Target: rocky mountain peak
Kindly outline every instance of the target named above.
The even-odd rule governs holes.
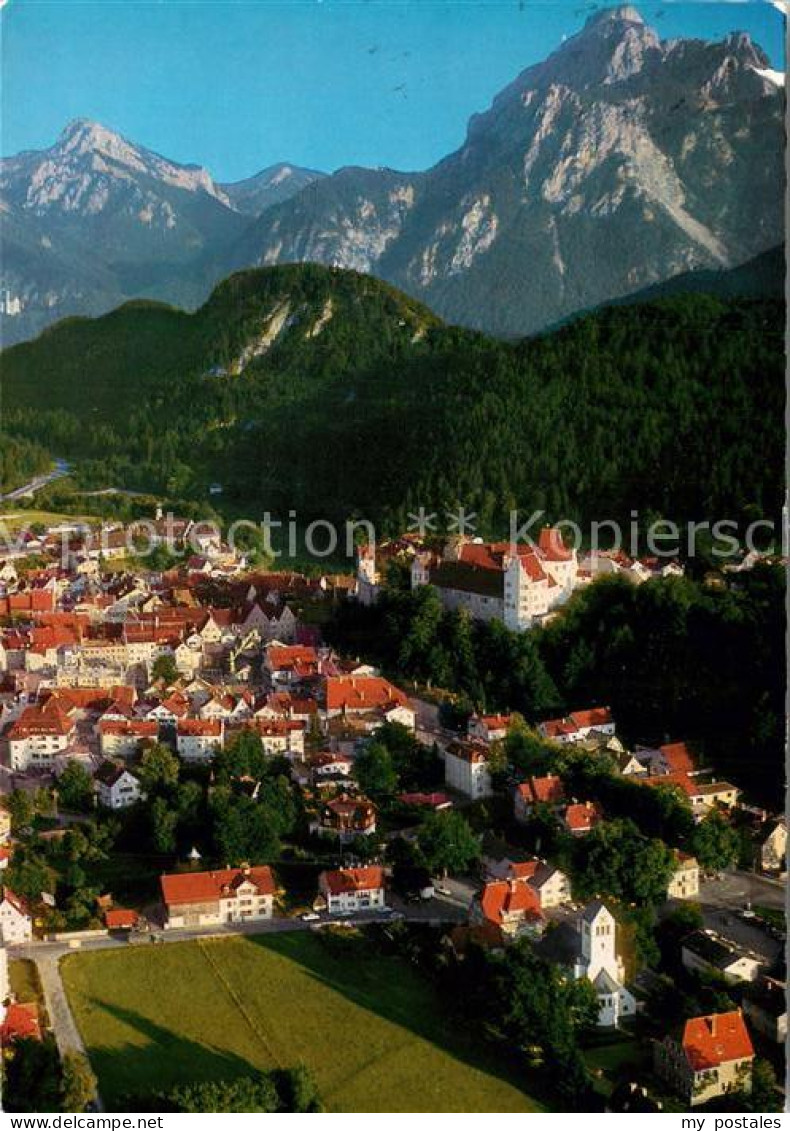
[[[625,23],[644,25],[645,21],[640,13],[633,5],[621,5],[592,13],[585,22],[585,29],[598,28]]]

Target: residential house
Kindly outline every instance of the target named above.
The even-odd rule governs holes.
[[[640,779],[644,784],[651,787],[672,788],[685,795],[696,821],[700,821],[711,811],[717,808],[731,809],[737,805],[740,791],[734,784],[726,782],[701,782],[698,777],[679,772],[673,772]]]
[[[708,929],[700,929],[686,936],[681,943],[681,959],[683,966],[690,970],[707,974],[714,973],[733,983],[742,981],[751,982],[756,980],[762,969],[764,962],[760,957]]]
[[[679,1037],[669,1035],[654,1045],[654,1066],[657,1073],[692,1107],[699,1105],[736,1090],[750,1091],[754,1049],[740,1009],[729,1012],[696,1017],[686,1021]]]
[[[132,758],[139,750],[141,745],[146,742],[152,743],[158,741],[159,727],[156,719],[122,719],[102,718],[97,725],[101,753],[106,759],[121,758]]]
[[[354,762],[352,757],[331,751],[325,751],[312,755],[309,759],[309,763],[313,784],[317,785],[348,780],[351,774]]]
[[[677,850],[674,854],[675,858],[674,870],[669,881],[667,891],[667,899],[695,899],[699,893],[699,875],[700,871],[698,862],[695,857]]]
[[[603,819],[603,813],[599,805],[594,802],[587,801],[582,803],[573,803],[566,806],[560,813],[560,819],[566,830],[574,836],[586,835],[597,824]]]
[[[399,721],[403,721],[410,729],[414,729],[414,714],[406,694],[382,677],[358,676],[328,676],[325,681],[324,692],[324,715],[326,719],[342,716],[380,712],[391,712],[393,708],[401,708]]]
[[[648,771],[646,766],[632,753],[625,751],[614,754],[614,759],[619,775],[626,777],[643,777],[647,775]]]
[[[66,750],[76,737],[76,723],[70,712],[66,711],[56,699],[52,698],[45,702],[43,706],[33,705],[25,708],[20,716],[11,726],[7,734],[10,767],[16,771],[26,771],[30,769],[50,769],[57,754]]]
[[[266,754],[271,756],[282,755],[292,755],[300,758],[304,757],[304,744],[306,725],[303,721],[293,718],[264,718],[251,719],[242,724],[242,729],[250,729],[259,736]]]
[[[445,781],[448,786],[476,801],[494,794],[489,766],[490,747],[480,742],[464,740],[459,740],[450,743],[446,749],[444,758],[445,770]]]
[[[538,894],[525,880],[513,878],[491,881],[485,884],[481,892],[475,896],[470,911],[470,923],[475,924],[487,923],[497,928],[503,941],[527,935],[535,938],[542,934],[545,924]]]
[[[558,907],[571,901],[572,896],[569,878],[560,869],[538,858],[534,858],[524,861],[514,861],[506,859],[492,863],[488,868],[488,874],[494,879],[525,881],[536,893],[542,910]]]
[[[599,707],[571,712],[568,716],[544,721],[538,725],[538,732],[546,739],[565,744],[572,744],[585,740],[594,732],[603,736],[614,736],[616,732],[615,724],[609,707]]]
[[[32,914],[26,901],[6,887],[0,887],[0,942],[5,946],[27,942],[32,939]]]
[[[382,909],[385,905],[385,877],[384,868],[377,866],[322,871],[319,877],[319,897],[316,903],[318,907],[325,906],[329,914],[350,914],[355,912]]]
[[[564,785],[562,779],[557,775],[550,774],[539,777],[532,777],[517,786],[514,796],[514,815],[516,820],[520,822],[526,822],[532,814],[536,805],[540,804],[553,806],[561,804],[565,800]]]
[[[370,836],[376,832],[376,807],[366,797],[343,794],[323,804],[316,819],[311,822],[310,827],[311,832],[324,836],[336,837],[343,844],[350,842],[358,836]]]
[[[506,737],[511,724],[511,716],[506,714],[479,716],[474,714],[468,719],[467,730],[468,739],[489,743],[502,740]]]
[[[206,872],[190,872],[162,875],[161,880],[162,897],[166,915],[165,929],[208,926],[226,923],[239,923],[272,919],[276,888],[273,875],[269,866],[243,867]]]
[[[274,689],[286,689],[305,680],[315,677],[319,674],[319,657],[316,649],[312,646],[296,645],[284,646],[278,643],[274,643],[267,646],[264,657],[264,669],[268,674]]]
[[[105,761],[96,772],[94,779],[98,801],[104,807],[115,810],[127,808],[137,803],[142,797],[139,778],[124,765],[109,761]]]
[[[222,721],[213,719],[208,720],[186,718],[177,720],[176,729],[176,745],[178,755],[187,762],[206,762],[211,760],[217,750],[222,747],[224,736],[224,725]]]

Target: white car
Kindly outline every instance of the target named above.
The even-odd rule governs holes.
[[[439,895],[450,897],[452,894],[451,890],[447,887],[439,884],[434,884],[434,892]]]
[[[307,912],[301,915],[301,920],[304,922],[315,922],[319,921],[320,917],[318,913],[312,912]]]

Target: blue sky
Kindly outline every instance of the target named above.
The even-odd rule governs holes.
[[[50,145],[70,118],[90,117],[173,159],[203,163],[220,181],[245,177],[280,159],[331,171],[344,164],[387,165],[402,169],[426,168],[462,142],[469,115],[488,106],[493,96],[525,67],[541,59],[583,24],[591,4],[578,0],[292,0],[9,0],[0,13],[2,41],[2,104],[0,150],[4,155]],[[718,39],[731,30],[747,30],[766,50],[774,67],[783,68],[783,17],[767,0],[666,2],[636,4],[664,38],[685,35]]]

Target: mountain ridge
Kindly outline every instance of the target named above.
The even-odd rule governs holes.
[[[470,121],[462,146],[422,173],[346,166],[327,176],[282,162],[238,183],[219,184],[203,167],[177,164],[84,119],[70,124],[50,151],[31,151],[0,162],[0,198],[9,231],[0,285],[22,313],[1,315],[5,341],[27,336],[65,313],[98,313],[132,296],[155,297],[196,308],[218,279],[241,267],[310,261],[372,273],[426,302],[447,320],[506,336],[522,336],[686,272],[736,266],[783,240],[783,97],[764,53],[742,32],[719,41],[661,40],[632,7],[600,11],[546,59],[525,69]]]
[[[114,486],[205,503],[212,483],[223,486],[223,504],[244,517],[297,511],[301,520],[367,517],[393,531],[405,529],[418,509],[475,511],[482,531],[504,530],[510,509],[545,509],[551,519],[629,518],[632,508],[680,520],[736,517],[753,509],[773,515],[782,504],[783,302],[693,295],[594,311],[554,331],[513,343],[445,324],[419,302],[369,275],[309,264],[245,270],[220,284],[201,308],[191,314],[148,301],[131,303],[97,319],[70,319],[0,354],[0,381],[6,433],[22,441],[42,445],[73,464],[75,481],[83,491]]]

